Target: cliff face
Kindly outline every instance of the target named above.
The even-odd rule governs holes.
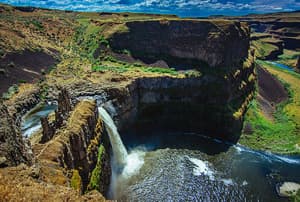
[[[159,60],[163,60],[171,64],[173,60],[183,59],[187,62],[200,64],[202,63],[211,66],[218,66],[227,67],[239,62],[247,57],[249,45],[249,30],[247,25],[231,21],[215,21],[171,20],[157,21],[141,21],[127,22],[125,31],[117,32],[109,39],[112,49],[116,51],[127,50],[135,57],[151,63]]]
[[[28,142],[29,141],[24,140],[20,132],[20,130],[16,125],[16,123],[12,116],[9,113],[6,105],[0,100],[0,167],[13,166],[15,166],[21,163],[26,163],[30,164],[31,162],[32,155],[30,152],[30,146]]]
[[[278,18],[275,19],[271,21],[266,21],[258,19],[258,20],[255,19],[249,20],[249,24],[250,24],[252,28],[258,32],[270,33],[271,34],[276,38],[280,39],[284,42],[284,46],[286,49],[290,49],[294,50],[300,48],[299,42],[299,38],[300,34],[299,29],[300,23],[299,21],[300,17],[292,19],[292,21],[285,21],[284,16],[282,21],[278,21]]]
[[[95,101],[91,101],[85,100],[78,103],[66,121],[66,124],[61,127],[56,129],[54,136],[48,142],[41,144],[35,144],[33,147],[40,169],[38,178],[46,182],[60,185],[69,186],[81,192],[81,193],[88,189],[90,190],[95,189],[104,194],[107,192],[109,184],[110,174],[109,155],[110,145],[104,131],[102,121],[98,117],[98,113]],[[100,172],[94,173],[95,168]],[[100,175],[96,177],[93,175]]]
[[[237,69],[232,70],[225,74],[207,74],[200,77],[188,78],[175,78],[169,77],[147,78],[139,78],[130,84],[125,88],[115,89],[107,92],[112,102],[108,102],[108,105],[113,105],[115,110],[111,113],[114,117],[120,129],[125,130],[138,129],[142,135],[157,130],[169,131],[198,132],[210,136],[233,141],[237,140],[241,131],[243,120],[243,116],[246,111],[247,106],[253,95],[253,91],[255,86],[254,62],[253,51],[244,63]]]

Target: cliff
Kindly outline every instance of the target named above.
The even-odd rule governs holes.
[[[264,14],[256,14],[239,17],[228,17],[225,19],[237,20],[247,22],[252,27],[253,32],[262,33],[266,33],[270,34],[275,38],[282,40],[286,49],[296,50],[300,48],[300,42],[299,44],[300,36],[299,28],[300,24],[300,11],[294,12],[283,12]]]
[[[31,164],[32,155],[30,151],[30,146],[29,142],[22,137],[20,130],[16,125],[15,119],[10,115],[6,105],[0,100],[0,167],[13,166],[23,163]]]
[[[89,189],[94,189],[96,188],[104,194],[107,192],[110,178],[110,169],[108,152],[110,148],[109,143],[104,137],[105,133],[102,122],[98,117],[98,113],[96,103],[93,101],[84,100],[86,101],[79,102],[71,113],[70,116],[65,125],[56,130],[52,140],[44,144],[37,144],[32,146],[37,159],[41,167],[39,178],[46,182],[59,185],[70,186],[82,193],[87,190],[89,184]],[[93,170],[95,169],[102,170],[102,175],[98,178],[96,182],[90,182],[93,178]],[[99,187],[93,187],[90,183],[96,183]]]
[[[137,58],[149,63],[153,63],[159,60],[163,60],[169,64],[175,63],[180,59],[188,63],[199,64],[206,64],[213,67],[217,66],[225,68],[239,62],[248,56],[249,41],[250,33],[247,25],[242,23],[230,21],[204,20],[155,20],[153,21],[137,21],[127,22],[122,29],[114,33],[109,39],[110,45],[114,51],[128,50],[134,58]]]
[[[150,77],[138,78],[125,87],[121,88],[110,89],[106,91],[109,96],[110,101],[106,102],[107,109],[114,109],[110,111],[120,130],[139,130],[141,135],[157,130],[183,132],[198,132],[205,135],[232,141],[237,141],[241,132],[243,121],[243,116],[247,109],[247,107],[253,96],[256,80],[254,60],[253,52],[249,52],[248,57],[244,63],[232,70],[226,73],[207,73],[200,77],[180,78],[173,78],[168,76],[160,77]]]

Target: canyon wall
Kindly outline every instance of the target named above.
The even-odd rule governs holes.
[[[127,86],[127,88],[115,89],[110,95],[110,101],[108,105],[113,105],[114,112],[111,113],[122,130],[139,130],[143,134],[157,130],[171,131],[198,132],[206,135],[228,140],[236,141],[239,137],[243,121],[243,116],[252,97],[255,86],[254,61],[253,55],[249,54],[247,61],[239,68],[225,75],[205,75],[201,77],[187,78],[158,77],[156,78],[139,78]],[[108,110],[112,107],[107,106]]]
[[[156,20],[152,21],[135,21],[126,23],[124,30],[114,33],[109,40],[112,49],[116,51],[129,50],[133,57],[143,60],[143,61],[153,63],[158,60],[163,60],[170,64],[179,63],[178,59],[185,60],[184,62],[188,63],[208,65],[213,67],[217,66],[225,68],[239,62],[245,58],[248,53],[250,32],[247,25],[242,23],[224,20]]]
[[[24,139],[23,138],[18,127],[17,127],[15,119],[10,115],[6,105],[0,100],[0,167],[13,166],[23,163],[31,164],[32,157],[32,153],[31,153],[29,141]]]
[[[243,116],[252,97],[255,86],[256,76],[254,72],[254,52],[249,50],[250,34],[249,27],[245,23],[223,20],[154,20],[152,21],[141,21],[127,22],[125,28],[114,33],[109,39],[112,50],[116,52],[129,51],[131,56],[146,63],[154,63],[160,60],[165,61],[169,66],[179,70],[191,68],[201,71],[201,76],[195,77],[176,78],[163,76],[159,77],[145,77],[135,79],[126,89],[116,91],[110,96],[116,111],[116,120],[123,129],[132,128],[150,131],[160,128],[166,130],[193,132],[198,132],[228,140],[236,141],[241,131]]]

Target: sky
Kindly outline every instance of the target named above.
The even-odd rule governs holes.
[[[224,15],[243,15],[251,13],[263,13],[300,10],[300,0],[226,0],[39,0],[0,0],[0,2],[18,6],[29,6],[78,11],[97,11],[120,12],[126,11],[133,12],[161,13],[166,14],[175,14],[183,17],[190,16],[195,16]]]

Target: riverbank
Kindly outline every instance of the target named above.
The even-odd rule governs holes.
[[[299,85],[300,79],[300,75],[289,70],[283,69],[267,62],[261,61],[257,61],[258,65],[265,69],[277,78],[284,86],[284,87],[288,92],[288,99],[277,104],[275,103],[271,103],[275,109],[270,118],[264,114],[264,107],[258,101],[259,93],[251,103],[248,111],[245,116],[244,129],[240,139],[239,143],[254,149],[270,151],[275,153],[286,154],[300,154],[300,89]],[[276,93],[277,89],[273,88],[272,92]]]

